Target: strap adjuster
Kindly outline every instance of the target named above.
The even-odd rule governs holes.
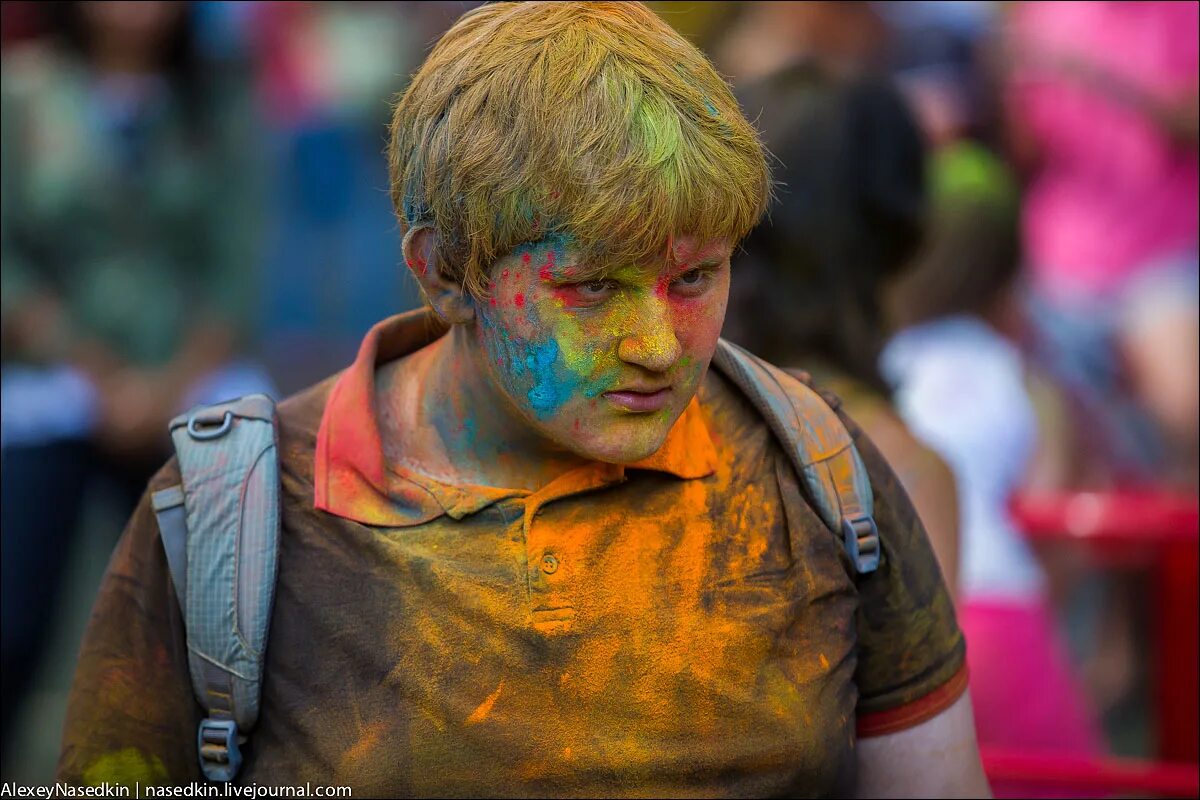
[[[205,777],[211,781],[229,782],[237,773],[243,761],[238,744],[238,729],[235,720],[206,718],[200,722],[198,729],[198,749],[200,766]]]
[[[211,409],[203,409],[188,418],[187,425],[187,432],[192,439],[199,441],[203,441],[221,438],[231,429],[234,417],[233,411],[225,410],[219,419],[214,417]]]
[[[842,518],[842,532],[845,549],[859,575],[875,571],[880,563],[881,549],[878,531],[873,517],[866,516],[853,519]]]

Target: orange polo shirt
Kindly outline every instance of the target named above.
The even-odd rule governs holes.
[[[240,782],[264,784],[344,784],[367,796],[700,796],[839,795],[852,789],[855,737],[913,726],[948,707],[965,690],[964,647],[941,577],[919,522],[895,478],[868,440],[857,439],[872,481],[885,560],[878,572],[855,579],[839,542],[805,501],[789,462],[751,406],[714,371],[655,455],[629,467],[596,463],[566,473],[538,491],[450,484],[386,463],[373,408],[374,370],[439,336],[422,312],[381,322],[366,338],[353,367],[280,405],[283,528],[279,582],[268,650],[260,722],[248,745]],[[65,731],[59,776],[70,781],[134,775],[178,782],[196,778],[195,726],[200,717],[189,686],[182,627],[150,508],[142,503],[113,557],[82,651]],[[152,491],[179,480],[173,463],[151,482]]]

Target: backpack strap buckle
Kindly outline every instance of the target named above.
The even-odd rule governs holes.
[[[859,574],[873,572],[879,565],[881,549],[879,536],[875,521],[872,516],[862,516],[854,518],[842,517],[842,532],[845,549]]]
[[[242,761],[238,740],[238,730],[236,722],[231,719],[215,719],[210,717],[201,721],[198,728],[198,742],[199,762],[203,773],[208,780],[226,782],[230,781],[240,768]]]
[[[233,410],[224,410],[222,414],[215,419],[211,409],[203,409],[188,418],[186,428],[188,434],[194,439],[200,441],[218,439],[228,433],[232,426],[234,418]]]

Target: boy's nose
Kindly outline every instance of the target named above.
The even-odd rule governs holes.
[[[647,316],[642,325],[621,340],[618,349],[618,356],[624,362],[637,365],[653,372],[665,372],[673,366],[682,354],[682,348],[676,334],[669,314],[665,308]]]

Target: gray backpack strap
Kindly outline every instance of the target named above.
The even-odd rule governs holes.
[[[711,362],[742,391],[763,416],[791,459],[812,504],[827,527],[841,540],[858,574],[873,572],[878,566],[881,552],[879,536],[873,517],[873,494],[865,466],[845,426],[831,407],[813,390],[802,382],[722,338]]]
[[[226,403],[195,409],[172,420],[170,426],[183,484],[153,493],[152,501],[186,628],[189,665],[194,691],[209,715],[200,725],[197,738],[201,770],[210,781],[231,781],[242,764],[239,746],[258,719],[264,654],[277,575],[280,524],[279,483],[274,402],[266,395],[252,395]]]
[[[151,498],[175,591],[181,610],[186,609],[187,547],[187,532],[183,489],[180,484],[153,493]]]

